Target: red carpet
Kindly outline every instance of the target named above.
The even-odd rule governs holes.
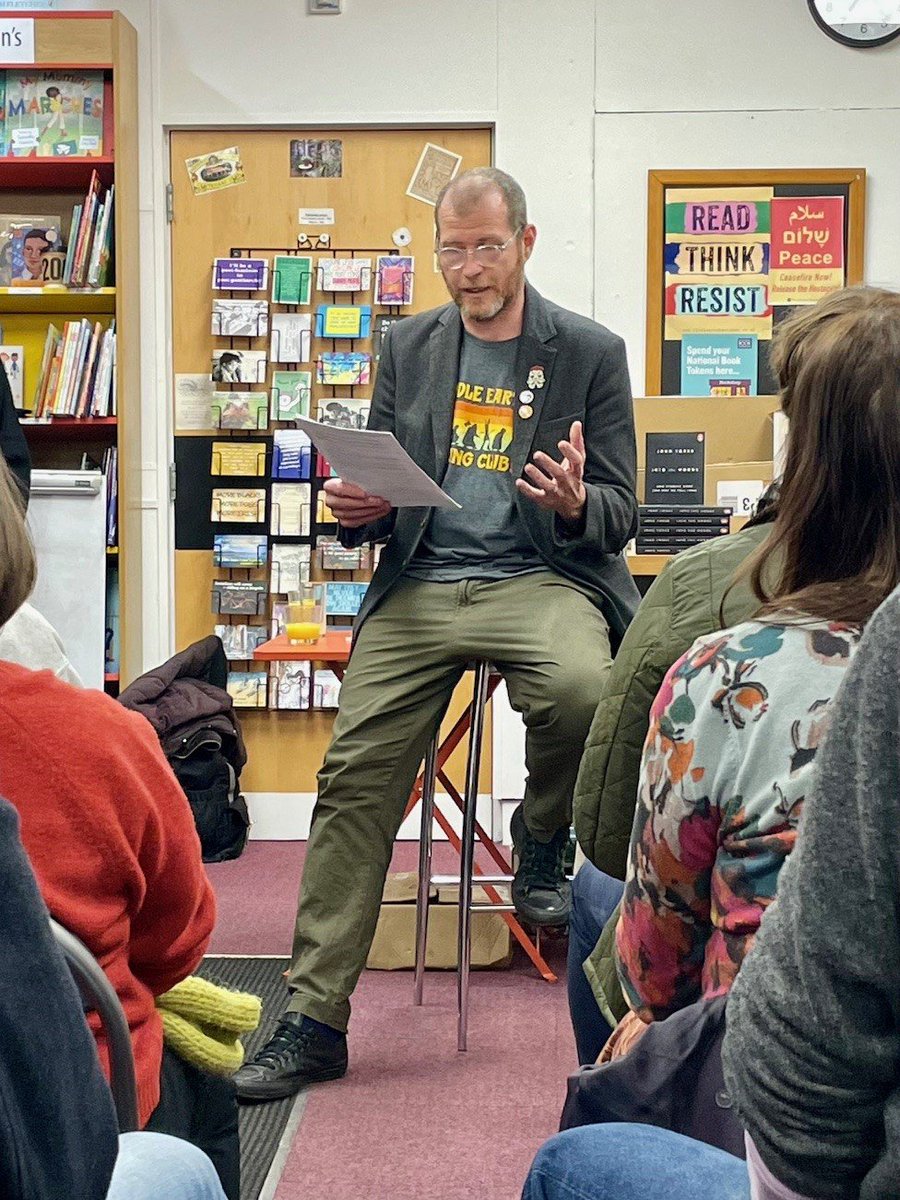
[[[473,972],[470,993],[469,1051],[457,1053],[455,973],[431,971],[426,978],[425,1006],[418,1010],[412,1003],[412,973],[365,971],[355,997],[350,1043],[350,1071],[344,1080],[314,1088],[275,1196],[279,1200],[515,1200],[536,1148],[556,1130],[568,1071],[574,1070],[575,1050],[567,1013],[562,944],[550,947],[561,981],[554,986],[541,981],[522,955],[510,970]],[[208,868],[219,898],[219,920],[210,953],[289,954],[302,851],[300,843],[251,843],[240,860]],[[414,843],[398,843],[392,869],[414,869],[418,850]],[[451,870],[452,850],[436,845],[436,870]]]

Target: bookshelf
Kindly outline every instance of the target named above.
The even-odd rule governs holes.
[[[16,13],[15,17],[34,21],[35,61],[31,64],[5,62],[0,51],[0,71],[23,75],[30,71],[99,72],[102,77],[102,145],[96,154],[71,154],[67,157],[29,156],[0,158],[0,213],[61,216],[63,233],[67,238],[73,206],[81,203],[95,170],[103,193],[114,184],[112,273],[103,287],[18,286],[0,287],[0,320],[5,344],[24,347],[23,406],[31,410],[48,327],[85,318],[106,328],[115,320],[117,343],[115,417],[54,417],[49,421],[22,423],[35,468],[76,469],[85,458],[99,464],[108,449],[117,448],[118,544],[107,551],[107,571],[117,574],[119,598],[119,669],[105,665],[106,689],[114,692],[141,670],[141,589],[142,537],[140,503],[140,366],[138,228],[137,33],[122,15],[113,11]]]

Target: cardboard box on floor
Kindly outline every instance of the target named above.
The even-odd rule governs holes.
[[[375,934],[366,963],[368,968],[382,970],[413,969],[415,954],[416,901],[418,878],[416,871],[388,874]],[[456,887],[431,887],[430,896],[426,968],[455,969],[457,965],[458,891]],[[504,967],[509,965],[512,955],[509,928],[499,913],[476,912],[471,915],[471,963],[473,967]],[[477,902],[485,902],[487,897],[482,888],[475,887],[472,893]]]
[[[715,506],[718,482],[746,479],[761,479],[767,484],[773,479],[773,413],[780,410],[779,397],[636,397],[634,404],[638,467],[638,496],[645,496],[645,435],[649,432],[705,432],[705,504]]]

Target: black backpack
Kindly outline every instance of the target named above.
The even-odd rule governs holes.
[[[218,862],[236,858],[243,852],[248,836],[250,821],[245,799],[239,790],[238,777],[223,750],[222,736],[213,728],[199,729],[181,740],[181,745],[169,752],[168,760],[190,804],[200,840],[204,862]]]

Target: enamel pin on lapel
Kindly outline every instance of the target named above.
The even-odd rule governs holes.
[[[522,404],[518,409],[518,416],[523,419],[529,419],[533,414],[533,407],[529,404]]]
[[[545,382],[545,377],[543,367],[539,364],[532,367],[529,372],[527,379],[527,384],[528,388],[543,389]]]
[[[530,390],[524,390],[519,393],[518,399],[521,404],[531,404],[534,399],[534,393]]]

